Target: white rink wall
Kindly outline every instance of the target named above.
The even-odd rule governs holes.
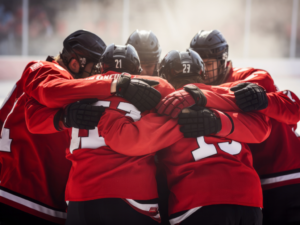
[[[233,67],[251,67],[263,69],[269,72],[272,76],[275,82],[276,86],[278,86],[280,90],[288,89],[292,91],[300,97],[300,59],[233,59]],[[20,78],[23,71],[26,65],[29,61],[36,60],[45,60],[47,56],[35,56],[27,57],[17,56],[19,57],[11,56],[2,56],[0,59],[0,106],[5,98],[12,88],[15,82]],[[297,132],[300,133],[300,123],[298,123],[298,127]]]

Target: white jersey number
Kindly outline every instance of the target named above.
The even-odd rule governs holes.
[[[11,145],[12,139],[8,138],[10,137],[10,129],[3,127],[5,126],[7,121],[9,117],[12,113],[13,112],[18,101],[19,100],[16,100],[11,110],[7,116],[3,124],[2,129],[1,131],[0,129],[0,151],[9,152],[11,152]],[[21,98],[24,93],[19,97]],[[15,89],[16,85],[13,89],[14,91]],[[11,95],[13,91],[9,94]]]
[[[87,137],[79,137],[79,129],[77,128],[72,128],[72,137],[70,147],[70,151],[72,155],[73,151],[79,149],[81,142],[81,148],[97,149],[106,145],[105,141],[103,137],[99,135],[98,129],[97,127],[93,130],[89,130],[88,135]],[[133,105],[129,103],[124,102],[120,102],[117,108],[121,110],[126,112],[125,116],[127,116],[131,117],[134,121],[136,121],[140,120],[141,116],[141,114],[139,110]],[[96,106],[100,106],[109,107],[111,102],[109,101],[99,101],[94,104]]]
[[[214,144],[207,144],[205,141],[203,136],[197,138],[197,141],[199,148],[192,151],[192,155],[193,155],[195,161],[202,160],[200,159],[206,158],[213,155],[217,154],[217,150]],[[218,143],[219,148],[223,151],[227,153],[232,155],[236,155],[240,153],[242,149],[242,145],[238,142],[233,141],[230,143],[228,142]]]
[[[11,145],[12,139],[9,138],[10,132],[10,130],[6,128],[4,128],[3,127],[1,136],[0,141],[0,151],[9,152],[11,152],[11,147],[10,149]]]
[[[296,100],[292,98],[291,92],[287,90],[283,91],[283,94],[287,95],[287,97],[289,97],[291,101],[295,102]]]

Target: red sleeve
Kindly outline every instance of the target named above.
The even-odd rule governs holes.
[[[288,124],[296,124],[299,122],[300,118],[300,101],[298,97],[292,92],[288,90],[283,91],[270,93],[267,93],[268,102],[268,106],[265,110],[260,110],[260,112],[270,117],[275,119],[280,122],[282,122]]]
[[[65,70],[54,62],[53,63],[40,61],[35,64],[29,64],[23,73],[28,77],[24,86],[24,90],[29,96],[34,98],[40,103],[48,107],[53,108],[58,108],[63,107],[67,105],[80,99],[91,98],[97,98],[102,99],[111,96],[110,90],[112,81],[112,79],[98,80],[75,79]]]
[[[260,113],[255,112],[245,113],[237,112],[222,112],[215,110],[219,115],[222,123],[222,128],[220,132],[215,135],[221,137],[226,137],[226,138],[244,143],[262,143],[265,139],[269,137],[271,131],[272,125],[268,117]],[[231,129],[227,134],[223,132],[224,126],[228,125],[224,128],[228,131],[228,127]],[[231,120],[231,127],[227,121],[228,119]],[[227,116],[225,117],[220,115],[223,113]]]
[[[228,87],[211,86],[203,84],[197,83],[192,83],[195,85],[203,92],[207,99],[207,103],[205,107],[218,109],[222,111],[241,111],[235,102],[235,98],[234,93],[230,91]]]
[[[99,123],[98,126],[100,133],[104,138],[106,143],[110,148],[119,153],[131,156],[135,156],[149,154],[167,147],[180,140],[183,136],[179,129],[179,125],[177,124],[177,120],[164,116],[160,116],[155,113],[150,113],[142,117],[139,121],[135,122],[130,118],[125,116],[120,113],[113,110],[106,109],[106,110]]]
[[[220,85],[220,87],[231,87],[235,86],[240,83],[249,82],[254,83],[262,87],[268,92],[273,92],[277,91],[276,87],[272,78],[269,73],[263,70],[261,70],[250,68],[234,68],[233,72],[231,75],[231,79],[226,83]]]
[[[260,112],[272,118],[277,120],[277,121],[289,124],[295,124],[299,121],[300,117],[300,103],[298,97],[293,93],[289,91],[278,92],[273,80],[269,73],[263,70],[256,70],[252,68],[251,73],[248,73],[242,70],[244,69],[235,69],[232,78],[237,77],[238,81],[231,82],[220,85],[220,87],[231,87],[235,86],[240,83],[245,82],[249,82],[254,83],[264,88],[267,92],[268,103],[268,107]]]
[[[31,99],[27,100],[25,108],[25,119],[28,130],[32,133],[39,134],[47,134],[59,132],[55,129],[53,121],[56,114],[60,109],[54,109],[46,107],[38,103],[35,99],[31,98]]]
[[[269,74],[265,71],[255,69],[253,73],[246,73],[243,71],[236,75],[232,77],[233,82],[224,83],[219,86],[210,86],[202,84],[196,84],[201,90],[205,89],[207,91],[203,91],[207,98],[207,107],[216,108],[222,110],[237,111],[241,111],[235,104],[235,98],[234,93],[229,89],[234,86],[240,83],[251,82],[261,86],[266,89],[269,104],[267,108],[260,111],[262,113],[281,122],[289,124],[295,124],[299,121],[300,117],[300,102],[297,96],[293,93],[289,91],[276,92],[276,87],[273,80]],[[238,72],[242,69],[238,70]],[[243,80],[236,80],[241,79]]]

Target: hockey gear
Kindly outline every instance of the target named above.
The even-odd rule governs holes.
[[[164,57],[160,64],[158,72],[160,77],[162,77],[168,80],[168,82],[171,82],[175,79],[181,79],[186,77],[195,76],[204,76],[204,64],[200,56],[196,52],[192,50],[188,50],[185,52],[181,52],[174,50],[172,50]]]
[[[176,91],[170,94],[163,99],[161,101],[156,108],[157,108],[157,113],[159,114],[171,116],[172,118],[176,118],[178,116],[182,109],[189,107],[193,105],[204,106],[206,105],[207,101],[206,97],[200,89],[194,85],[186,85],[183,90]]]
[[[126,72],[132,74],[140,74],[141,70],[140,61],[138,54],[135,49],[132,45],[128,44],[126,46],[122,45],[120,45],[110,44],[106,49],[101,58],[101,73],[105,73],[109,71],[122,72]]]
[[[179,115],[178,124],[181,125],[180,131],[185,135],[183,136],[187,138],[205,136],[217,133],[221,130],[221,121],[212,110],[209,109],[204,107],[200,107],[196,105],[189,108],[187,108],[183,109],[181,113]]]
[[[132,103],[139,111],[143,112],[147,110],[150,110],[156,106],[159,102],[161,98],[161,94],[155,89],[151,87],[151,86],[160,84],[159,83],[159,82],[151,80],[141,79],[131,79],[130,76],[123,73],[119,78],[117,82],[116,93],[120,96],[124,98],[128,101]]]
[[[61,57],[65,65],[70,72],[69,64],[72,59],[76,59],[80,66],[79,72],[77,73],[72,72],[75,78],[81,78],[87,64],[90,63],[94,63],[92,72],[96,73],[100,73],[100,58],[106,47],[106,45],[100,37],[93,33],[83,30],[79,30],[69,35],[64,41],[63,44],[64,48],[61,54]]]
[[[205,62],[206,74],[202,74],[206,84],[217,85],[223,83],[226,77],[225,77],[227,70],[226,65],[227,67],[228,51],[228,45],[226,41],[222,35],[218,30],[214,30],[208,31],[201,30],[195,35],[191,41],[190,45],[190,49],[192,49],[198,53]],[[214,67],[214,59],[216,60],[216,64]],[[213,59],[210,61],[205,59]],[[213,76],[209,76],[209,74],[213,74]]]
[[[129,44],[133,46],[136,50],[138,53],[141,63],[145,63],[148,64],[152,63],[154,64],[159,62],[159,60],[161,53],[161,48],[159,44],[158,40],[154,33],[152,31],[140,30],[141,31],[137,30],[131,34],[126,43],[126,45]]]
[[[81,129],[86,129],[90,130],[95,128],[97,126],[102,114],[105,110],[106,109],[102,106],[92,106],[91,104],[95,103],[99,100],[97,99],[84,99],[77,102],[68,105],[64,111],[64,116],[63,120],[66,127],[73,127]]]
[[[231,88],[230,90],[233,91],[236,99],[236,103],[239,108],[244,111],[247,112],[255,110],[261,110],[267,108],[268,104],[268,100],[267,98],[266,91],[261,87],[253,83],[245,82],[247,83],[241,83]]]
[[[143,63],[143,69],[145,65],[155,65],[154,69],[152,73],[150,71],[148,75],[157,76],[158,76],[157,71],[158,64],[161,54],[161,48],[159,44],[158,40],[154,33],[152,31],[140,30],[141,31],[137,30],[131,34],[126,43],[126,44],[130,44],[135,48],[138,53],[141,63],[142,65]]]

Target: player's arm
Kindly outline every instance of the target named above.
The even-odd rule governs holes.
[[[53,121],[54,121],[55,116],[61,109],[48,108],[38,103],[34,98],[30,98],[26,103],[25,110],[25,119],[28,130],[32,133],[39,134],[46,134],[60,132],[58,131],[63,130],[63,123],[61,124],[61,128],[59,129],[55,128]]]
[[[265,105],[261,102],[258,102],[257,109],[262,113],[281,122],[289,124],[294,124],[298,122],[300,118],[300,103],[298,98],[293,92],[287,91],[278,92],[273,80],[269,73],[265,71],[261,70],[257,70],[249,74],[245,73],[241,73],[241,75],[237,77],[238,81],[227,83],[220,85],[220,87],[231,87],[231,90],[234,91],[235,96],[237,99],[237,104],[240,106],[245,105],[246,97],[248,100],[248,104],[252,104],[249,102],[255,100],[256,96],[263,92],[258,88],[242,86],[246,82],[255,84],[262,88],[267,92],[266,97],[268,103],[265,106],[263,110],[260,106]],[[243,94],[248,94],[243,99]],[[239,100],[237,97],[239,94]],[[235,88],[240,87],[242,88]]]
[[[64,130],[68,128],[73,127],[81,129],[94,129],[97,125],[99,121],[104,110],[103,106],[93,106],[92,104],[99,100],[95,99],[86,99],[75,102],[70,104],[64,109],[55,109],[46,107],[40,104],[34,99],[30,98],[26,103],[25,110],[25,118],[28,129],[31,133],[41,134],[45,134],[58,132]]]
[[[256,104],[252,104],[249,102],[244,105],[246,100],[249,98],[249,94],[245,96],[245,100],[242,95],[237,96],[235,92],[231,91],[229,87],[233,87],[232,90],[238,86],[243,87],[245,80],[228,83],[218,86],[210,86],[202,84],[192,84],[199,88],[200,90],[197,95],[192,95],[191,91],[187,91],[186,86],[183,90],[179,90],[169,95],[160,101],[157,107],[159,114],[168,115],[174,118],[178,116],[182,109],[197,104],[197,99],[201,99],[206,98],[205,104],[201,104],[199,105],[226,111],[247,111],[243,105],[247,107],[249,103],[251,107],[257,107],[250,110],[261,110],[260,112],[281,122],[290,124],[294,124],[298,122],[300,117],[300,104],[296,95],[288,91],[280,92],[272,92],[266,93],[262,87],[249,82],[254,81],[259,84],[268,86],[268,90],[276,90],[273,81],[268,74],[263,73],[262,78],[257,74],[254,76],[249,76],[247,84],[252,84],[251,90],[245,89],[238,92],[246,91],[253,95],[253,99]],[[263,77],[267,77],[265,81],[261,82]]]
[[[287,90],[278,92],[272,92],[266,93],[263,88],[253,83],[248,82],[246,83],[241,83],[231,88],[234,93],[236,99],[236,103],[239,107],[241,109],[246,112],[258,110],[262,113],[281,122],[289,124],[294,124],[298,122],[300,118],[300,102],[298,97],[292,92]]]
[[[168,95],[160,101],[156,108],[158,113],[162,115],[167,115],[173,118],[177,118],[182,109],[195,105],[223,110],[228,111],[241,111],[235,102],[235,98],[234,94],[230,91],[228,87],[216,88],[213,86],[209,86],[204,84],[194,83],[195,84],[190,84],[183,87],[183,89],[178,90]]]
[[[268,116],[277,120],[277,121],[289,124],[296,124],[300,119],[300,101],[298,97],[292,92],[288,90],[276,92],[271,93],[267,93],[268,102],[268,106],[266,109],[260,110],[260,112]]]
[[[211,112],[205,113],[197,113],[191,116],[186,114],[187,121],[190,123],[190,127],[195,135],[187,135],[184,131],[185,127],[179,128],[177,124],[177,120],[171,119],[165,116],[160,116],[154,113],[144,116],[138,121],[134,123],[132,119],[107,108],[98,125],[101,136],[103,136],[106,144],[119,153],[129,155],[140,155],[149,154],[167,147],[181,139],[183,135],[186,137],[195,137],[209,135],[214,135],[236,140],[241,142],[256,143],[260,143],[269,136],[271,128],[267,117],[258,113],[248,116],[247,115],[229,112],[226,114],[218,111],[218,118],[212,118]],[[245,136],[241,135],[243,131]]]
[[[142,117],[139,121],[135,122],[130,118],[116,111],[110,109],[106,109],[98,124],[99,134],[104,137],[106,145],[115,151],[122,154],[133,156],[143,155],[152,153],[167,147],[180,140],[183,136],[179,129],[179,124],[178,126],[177,121],[166,116],[160,116],[155,113],[150,113]]]
[[[156,81],[151,81],[143,80],[131,79],[131,75],[120,75],[117,80],[113,81],[113,79],[102,79],[102,80],[87,78],[89,79],[73,79],[71,75],[66,70],[55,64],[52,65],[44,65],[37,69],[35,66],[33,71],[32,66],[27,68],[24,73],[28,73],[29,78],[25,84],[25,92],[31,97],[35,98],[40,103],[50,108],[57,108],[64,107],[73,102],[83,99],[92,98],[103,99],[108,97],[115,93],[124,98],[133,104],[142,112],[154,108],[158,103],[161,97],[160,93],[149,85],[157,85],[160,83]]]
[[[57,67],[46,65],[44,65],[39,68],[34,70],[32,66],[27,67],[24,73],[28,75],[28,78],[24,85],[24,91],[31,97],[37,100],[41,104],[46,106],[50,108],[60,108],[78,100],[88,98],[105,98],[111,96],[111,91],[112,79],[99,80],[73,79],[71,75],[65,70],[57,65]]]
[[[239,75],[235,76],[235,79],[230,82],[224,83],[218,86],[221,87],[228,87],[230,88],[237,85],[241,83],[250,82],[258,85],[262,87],[267,91],[265,92],[276,92],[277,90],[273,80],[269,73],[263,70],[255,70],[251,73],[245,73],[241,72]]]
[[[178,124],[182,125],[180,129],[182,131],[185,137],[195,137],[211,135],[221,137],[223,137],[237,141],[247,143],[260,143],[266,139],[269,135],[271,131],[271,124],[268,117],[262,114],[258,113],[252,113],[230,112],[221,111],[214,109],[210,109],[202,107],[194,107],[186,108],[179,114]]]

